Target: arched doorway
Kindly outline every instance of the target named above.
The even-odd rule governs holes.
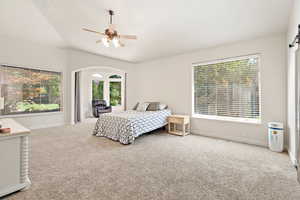
[[[94,99],[98,99],[105,100],[107,104],[112,106],[112,112],[121,111],[126,109],[126,72],[115,68],[109,67],[105,67],[94,66],[90,67],[82,68],[72,71],[71,86],[71,123],[73,124],[77,122],[83,122],[89,118],[93,118],[92,101]]]

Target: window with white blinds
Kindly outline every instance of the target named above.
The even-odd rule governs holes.
[[[260,103],[260,98],[259,57],[256,55],[253,56],[241,57],[208,63],[201,64],[193,66],[194,82],[194,88],[193,111],[194,116],[198,116],[210,118],[215,118],[234,120],[242,120],[254,122],[259,122],[261,114]]]

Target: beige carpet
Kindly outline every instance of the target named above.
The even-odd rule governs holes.
[[[289,199],[300,200],[300,186],[296,181],[296,174],[286,154],[273,153],[266,149],[258,147],[197,136],[192,135],[184,137],[172,136],[159,131],[154,134],[146,135],[137,139],[134,145],[122,145],[105,138],[91,136],[92,124],[80,125],[38,130],[32,132],[31,143],[32,147],[30,165],[32,185],[29,190],[16,193],[5,198],[12,200],[51,200],[104,199],[134,200],[167,199],[173,200],[226,199],[230,200],[241,199],[260,199],[264,200],[271,199]]]

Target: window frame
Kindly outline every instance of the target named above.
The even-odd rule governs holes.
[[[124,75],[123,75],[116,73],[109,73],[107,77],[108,77],[108,91],[109,95],[108,93],[109,104],[110,106],[110,83],[113,82],[120,82],[121,84],[121,104],[119,105],[113,106],[111,107],[118,108],[124,106],[125,102],[125,90],[124,90],[125,88]],[[114,75],[117,75],[121,77],[119,78],[109,78]]]
[[[96,81],[103,82],[103,100],[105,100],[105,88],[106,84],[105,86],[106,82],[105,79],[101,78],[102,79],[98,78],[100,79],[95,79],[95,78],[91,80],[91,85],[93,85],[93,82]],[[91,94],[92,98],[93,101],[93,86],[91,86],[92,90]]]
[[[192,98],[191,107],[192,118],[206,119],[209,120],[225,121],[232,122],[244,123],[253,124],[262,124],[262,116],[261,85],[261,55],[258,53],[254,54],[247,55],[231,57],[227,58],[218,59],[210,61],[206,61],[194,63],[192,63],[191,72],[191,94]],[[196,114],[194,110],[195,106],[194,97],[195,97],[194,92],[194,75],[195,67],[197,67],[200,65],[207,65],[220,63],[225,62],[237,61],[239,60],[250,59],[252,58],[257,58],[258,60],[257,69],[258,67],[258,79],[259,85],[258,83],[259,104],[260,118],[258,119],[245,118],[237,117],[232,117],[224,116],[212,115]]]
[[[24,112],[7,114],[2,114],[0,115],[0,119],[3,118],[12,117],[10,118],[27,117],[33,116],[32,117],[36,116],[51,115],[63,114],[64,112],[65,103],[64,90],[64,73],[63,71],[59,71],[54,69],[50,69],[49,67],[42,68],[30,66],[26,67],[18,65],[4,63],[0,63],[0,66],[23,69],[28,70],[35,70],[39,71],[48,72],[57,73],[61,75],[61,90],[60,92],[61,106],[59,110],[46,111],[28,112],[29,113]]]

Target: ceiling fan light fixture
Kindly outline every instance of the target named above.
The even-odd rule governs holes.
[[[112,41],[113,45],[117,48],[120,47],[120,43],[118,38],[114,37]]]
[[[112,10],[108,10],[110,17],[109,25],[108,28],[106,28],[104,33],[85,28],[82,28],[82,30],[93,33],[103,36],[104,37],[100,40],[97,40],[96,43],[100,43],[100,42],[106,47],[114,46],[115,47],[123,47],[126,45],[120,41],[120,37],[122,39],[127,39],[136,40],[137,38],[137,36],[133,35],[120,35],[115,28],[113,22],[113,17],[114,13]],[[113,44],[110,44],[111,43]]]
[[[110,46],[109,43],[108,39],[105,37],[103,37],[102,40],[102,42],[105,47],[109,47]]]

